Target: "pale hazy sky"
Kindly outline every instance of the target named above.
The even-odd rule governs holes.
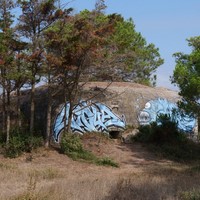
[[[166,88],[175,89],[173,85],[171,85],[169,78],[173,73],[173,70],[175,66],[175,60],[172,56],[173,53],[178,52],[190,53],[190,49],[186,40],[188,38],[200,35],[200,0],[105,0],[107,6],[106,13],[117,13],[122,15],[125,19],[132,18],[136,26],[136,31],[141,33],[143,37],[147,40],[147,43],[154,43],[159,49],[162,59],[164,57],[165,63],[157,69],[157,86],[168,87]],[[84,9],[93,9],[95,4],[95,0],[75,0],[71,1],[62,0],[62,4],[63,3],[71,2],[66,7],[73,7],[76,13]]]

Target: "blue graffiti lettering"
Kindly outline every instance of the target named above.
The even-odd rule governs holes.
[[[170,116],[172,120],[177,122],[178,126],[179,129],[185,132],[192,132],[195,127],[196,123],[196,119],[187,115],[182,115],[182,114],[175,103],[169,102],[168,100],[160,98],[157,98],[159,99],[149,101],[145,104],[145,108],[141,111],[138,117],[138,122],[139,120],[140,125],[146,125],[151,123],[157,121],[157,117],[161,114],[166,114]]]
[[[80,134],[84,134],[86,132],[103,132],[108,133],[109,131],[116,130],[123,130],[125,127],[125,118],[123,115],[121,119],[118,115],[117,115],[113,113],[111,109],[105,105],[101,103],[94,103],[90,101],[81,101],[80,103],[75,106],[74,105],[73,112],[71,126],[71,128],[72,132],[76,132]],[[64,130],[64,125],[65,113],[66,115],[66,124],[68,124],[68,120],[70,104],[66,102],[65,107],[66,105],[66,114],[65,111],[64,105],[55,120],[53,131],[53,136],[55,141],[58,142],[60,133]]]

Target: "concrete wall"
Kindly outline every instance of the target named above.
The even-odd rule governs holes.
[[[92,95],[97,95],[98,91],[100,95],[95,97],[94,101],[98,101],[104,103],[111,108],[112,108],[113,112],[114,112],[120,116],[125,114],[126,121],[128,125],[137,126],[138,126],[138,116],[140,112],[145,106],[145,105],[148,101],[157,99],[158,98],[163,98],[168,100],[172,102],[177,102],[179,98],[179,96],[177,92],[163,88],[154,88],[133,83],[121,83],[115,82],[110,85],[106,91],[103,91],[104,87],[105,89],[108,84],[109,83],[102,83],[95,82],[91,83],[88,83],[85,87],[86,93],[87,94],[83,96],[83,98],[87,98],[89,90],[90,91],[90,95],[88,96],[92,97]],[[104,92],[100,93],[102,91]]]

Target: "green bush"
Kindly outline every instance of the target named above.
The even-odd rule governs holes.
[[[186,135],[179,130],[176,122],[171,121],[170,117],[167,115],[160,115],[158,118],[157,122],[154,122],[149,125],[141,126],[139,128],[139,132],[133,139],[136,141],[148,143],[151,143],[159,145],[166,144],[175,144],[184,142],[188,139],[186,139]]]
[[[106,158],[100,158],[97,160],[97,164],[100,165],[106,166],[119,167],[119,164],[113,161],[112,159],[108,158],[104,157]]]
[[[135,137],[134,135],[133,140],[147,144],[149,148],[158,154],[177,161],[181,161],[198,160],[200,159],[199,154],[200,156],[200,146],[187,138],[186,135],[179,130],[176,122],[171,121],[169,116],[165,115],[160,115],[157,121],[150,124],[151,125],[141,126],[139,128],[139,132]]]
[[[100,158],[96,157],[93,153],[84,149],[82,143],[80,136],[75,134],[65,133],[67,134],[64,134],[61,140],[60,146],[61,148],[61,153],[68,155],[68,156],[74,160],[83,160],[100,165],[109,166],[118,167],[118,164],[113,161],[112,159],[108,158]]]
[[[150,141],[151,135],[151,125],[143,125],[145,126],[141,126],[138,128],[139,132],[134,136],[133,135],[133,140],[135,141],[147,143]]]
[[[24,152],[30,152],[34,149],[38,148],[38,147],[42,146],[43,142],[43,141],[42,137],[34,136],[32,136],[28,133],[24,133],[23,131],[19,131],[17,130],[16,132],[12,132],[10,138],[9,143],[4,146],[5,147],[4,156],[7,157],[14,158],[19,156]]]
[[[68,155],[69,154],[73,153],[74,152],[81,152],[83,151],[83,147],[79,136],[75,134],[71,134],[67,133],[66,135],[65,133],[61,140],[60,147],[61,145],[61,152]]]
[[[95,155],[94,155],[90,152],[85,150],[83,147],[81,140],[79,136],[75,134],[71,134],[67,133],[62,137],[60,145],[61,147],[61,153],[68,155],[70,157],[75,160],[81,159],[89,161],[94,161],[96,159]]]

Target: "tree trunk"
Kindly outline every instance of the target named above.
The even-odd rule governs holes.
[[[46,128],[45,143],[45,147],[48,148],[50,143],[50,139],[51,127],[51,121],[52,105],[52,99],[51,86],[50,73],[48,73],[48,98],[47,102],[48,100],[47,111],[47,115]]]
[[[80,76],[80,74],[79,69],[76,74],[74,84],[72,89],[71,89],[69,97],[71,99],[69,100],[70,106],[68,120],[67,130],[70,134],[72,132],[71,127],[72,120],[73,116],[73,110],[75,103],[77,100],[77,95],[79,91],[78,85]]]
[[[51,118],[52,106],[50,102],[48,103],[47,114],[47,123],[46,127],[47,125],[46,130],[45,143],[45,147],[48,148],[49,146],[50,140],[51,126]]]
[[[21,113],[20,104],[21,104],[20,100],[21,92],[20,93],[21,84],[19,83],[17,87],[17,120],[18,128],[21,129],[22,125]],[[21,65],[20,60],[17,60],[17,73],[20,74],[21,74]],[[18,51],[18,56],[20,53],[20,51]]]
[[[198,118],[197,127],[197,133],[198,131],[197,136],[197,140],[200,141],[200,114],[198,114]]]
[[[33,135],[34,129],[34,123],[35,109],[35,81],[32,81],[32,82],[31,86],[32,84],[31,91],[31,106],[30,121],[30,134]]]
[[[5,77],[4,79],[5,75],[5,71],[4,66],[1,70],[2,84],[1,82],[2,86],[2,131],[4,135],[6,132],[6,97],[5,82]]]
[[[6,123],[6,144],[9,144],[10,136],[10,91],[7,91],[7,108]]]
[[[17,120],[18,128],[21,129],[22,124],[21,117],[20,102],[20,90],[21,89],[17,88]]]
[[[3,105],[2,116],[2,131],[5,135],[6,131],[6,96],[5,89],[3,86],[2,99],[2,105],[3,103],[2,107]]]
[[[67,115],[66,101],[66,95],[64,95],[64,118],[63,116],[64,124],[64,130],[63,130],[65,135],[66,132],[67,121],[66,123],[66,121],[68,116]]]
[[[66,133],[66,128],[67,124],[66,121],[68,116],[67,115],[67,110],[66,106],[67,98],[66,85],[67,85],[66,80],[66,76],[65,74],[64,85],[63,83],[64,89],[63,87],[64,90],[63,91],[64,95],[63,93],[64,97],[64,119],[63,117],[64,123],[64,131],[63,129],[64,132],[64,136]]]
[[[73,109],[74,105],[72,101],[70,99],[69,103],[70,107],[69,110],[68,119],[67,130],[65,130],[69,133],[73,132],[71,130],[71,126],[73,114]]]

